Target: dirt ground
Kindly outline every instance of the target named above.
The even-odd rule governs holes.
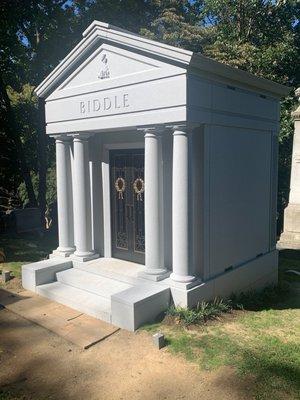
[[[123,400],[152,399],[178,399],[235,400],[252,399],[250,387],[255,382],[245,381],[229,368],[222,368],[214,372],[201,371],[198,366],[187,362],[181,357],[172,355],[167,348],[158,351],[153,345],[151,336],[145,332],[131,333],[121,330],[87,350],[83,350],[42,327],[31,322],[6,309],[0,309],[0,399],[7,399],[1,391],[10,393],[16,399],[92,400],[113,399]]]

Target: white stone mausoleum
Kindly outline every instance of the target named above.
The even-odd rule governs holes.
[[[124,328],[132,330],[153,319],[170,305],[195,306],[199,301],[277,282],[276,221],[277,163],[277,137],[279,126],[279,98],[289,93],[287,88],[209,59],[199,54],[153,41],[102,22],[94,21],[83,33],[83,39],[36,89],[36,94],[45,99],[47,132],[56,141],[56,151],[59,246],[47,260],[23,266],[23,286],[44,296]]]

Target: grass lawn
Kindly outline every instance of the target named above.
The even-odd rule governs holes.
[[[171,352],[181,354],[188,360],[198,364],[201,370],[215,370],[223,366],[234,367],[238,378],[248,379],[254,399],[264,400],[300,399],[300,276],[290,275],[285,272],[289,269],[300,270],[300,254],[285,251],[281,254],[279,278],[281,283],[287,280],[289,289],[278,298],[266,299],[265,306],[260,302],[255,303],[255,297],[250,299],[248,307],[241,311],[235,311],[219,319],[200,326],[183,327],[167,321],[145,327],[150,332],[160,331],[164,333]]]

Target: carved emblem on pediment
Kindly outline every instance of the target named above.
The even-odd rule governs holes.
[[[106,79],[110,78],[110,73],[108,63],[107,55],[105,54],[104,53],[101,57],[101,68],[100,72],[98,76],[99,79]]]

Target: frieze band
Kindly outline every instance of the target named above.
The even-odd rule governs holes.
[[[128,108],[130,106],[129,101],[129,97],[128,93],[121,94],[123,95],[108,96],[101,98],[96,98],[92,100],[82,101],[79,102],[79,106],[80,114],[84,114],[84,115],[92,113],[96,113],[102,111],[116,110]]]

